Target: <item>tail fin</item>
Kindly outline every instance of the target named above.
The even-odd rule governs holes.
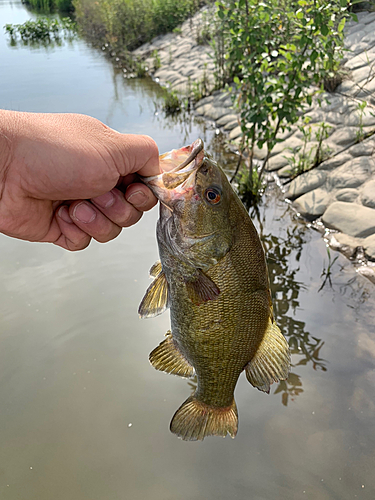
[[[222,408],[210,406],[198,400],[192,395],[182,404],[173,417],[170,426],[170,430],[184,440],[190,441],[201,440],[210,435],[218,435],[224,437],[229,433],[232,438],[236,437],[238,425],[238,417],[236,404],[234,400],[231,406]]]

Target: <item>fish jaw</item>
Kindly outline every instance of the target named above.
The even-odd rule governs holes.
[[[178,200],[190,198],[193,194],[195,183],[195,175],[204,160],[205,155],[203,141],[199,138],[189,146],[186,146],[177,150],[173,150],[164,154],[159,157],[162,173],[156,176],[146,177],[141,180],[151,189],[160,202],[173,211],[173,206]]]

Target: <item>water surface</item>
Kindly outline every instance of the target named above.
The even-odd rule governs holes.
[[[288,381],[272,387],[269,397],[252,388],[242,375],[235,392],[240,421],[237,439],[208,438],[203,442],[182,442],[168,431],[171,415],[192,391],[188,381],[155,371],[148,363],[148,354],[162,339],[169,326],[168,313],[151,320],[139,320],[136,309],[149,283],[148,269],[158,257],[154,232],[158,210],[151,211],[134,227],[124,230],[116,240],[103,245],[93,242],[87,250],[73,254],[51,245],[22,242],[0,235],[0,444],[0,498],[6,500],[174,500],[229,499],[273,500],[308,499],[314,500],[371,499],[375,498],[375,312],[374,285],[356,273],[352,264],[341,255],[332,267],[331,282],[321,288],[329,261],[323,238],[298,219],[285,203],[278,199],[276,189],[270,189],[255,221],[267,249],[276,317],[291,346],[294,366]],[[215,152],[214,130],[190,121],[182,124],[155,114],[155,104],[160,98],[160,88],[151,81],[126,80],[99,51],[92,49],[83,41],[65,42],[57,48],[10,46],[2,32],[0,38],[0,107],[28,111],[89,113],[121,132],[146,133],[155,138],[162,152],[193,141],[200,135]],[[0,1],[0,23],[19,23],[33,17],[20,2]]]

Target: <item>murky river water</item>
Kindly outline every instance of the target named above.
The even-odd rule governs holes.
[[[148,363],[148,353],[160,342],[169,326],[168,313],[151,320],[138,320],[137,307],[149,282],[148,269],[158,256],[155,238],[156,209],[145,215],[139,224],[124,231],[115,241],[102,245],[95,243],[80,253],[70,253],[52,245],[22,242],[0,235],[0,500],[210,500],[371,499],[375,498],[375,288],[341,254],[332,267],[331,282],[321,287],[330,261],[321,236],[299,221],[271,189],[267,195],[257,223],[267,249],[277,319],[293,350],[293,366],[289,381],[273,388],[269,397],[252,388],[242,375],[235,394],[241,422],[236,440],[209,437],[203,442],[182,442],[169,432],[168,425],[173,413],[192,391],[187,381],[155,371]],[[3,32],[0,37],[0,107],[30,111],[77,112],[93,115],[121,132],[150,133],[164,152],[202,136],[210,145],[215,133],[197,124],[175,124],[155,113],[154,102],[160,98],[159,87],[148,81],[125,80],[99,52],[78,41],[51,49],[9,46]],[[32,16],[21,3],[0,0],[0,23],[21,23]]]

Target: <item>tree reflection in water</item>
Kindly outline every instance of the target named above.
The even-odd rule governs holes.
[[[292,400],[303,392],[301,377],[293,371],[296,367],[311,364],[314,369],[327,370],[325,360],[321,358],[320,353],[324,343],[321,339],[313,336],[305,330],[305,322],[296,319],[296,311],[299,306],[298,298],[300,291],[306,289],[305,285],[297,280],[296,276],[300,268],[300,260],[304,244],[306,243],[312,231],[303,224],[283,224],[282,236],[264,232],[264,219],[261,223],[259,211],[257,215],[260,236],[266,253],[275,318],[279,327],[288,341],[292,355],[298,356],[298,362],[293,364],[288,379],[280,382],[273,394],[281,394],[282,404],[286,406],[289,400]],[[287,217],[287,211],[278,219],[283,222]]]

